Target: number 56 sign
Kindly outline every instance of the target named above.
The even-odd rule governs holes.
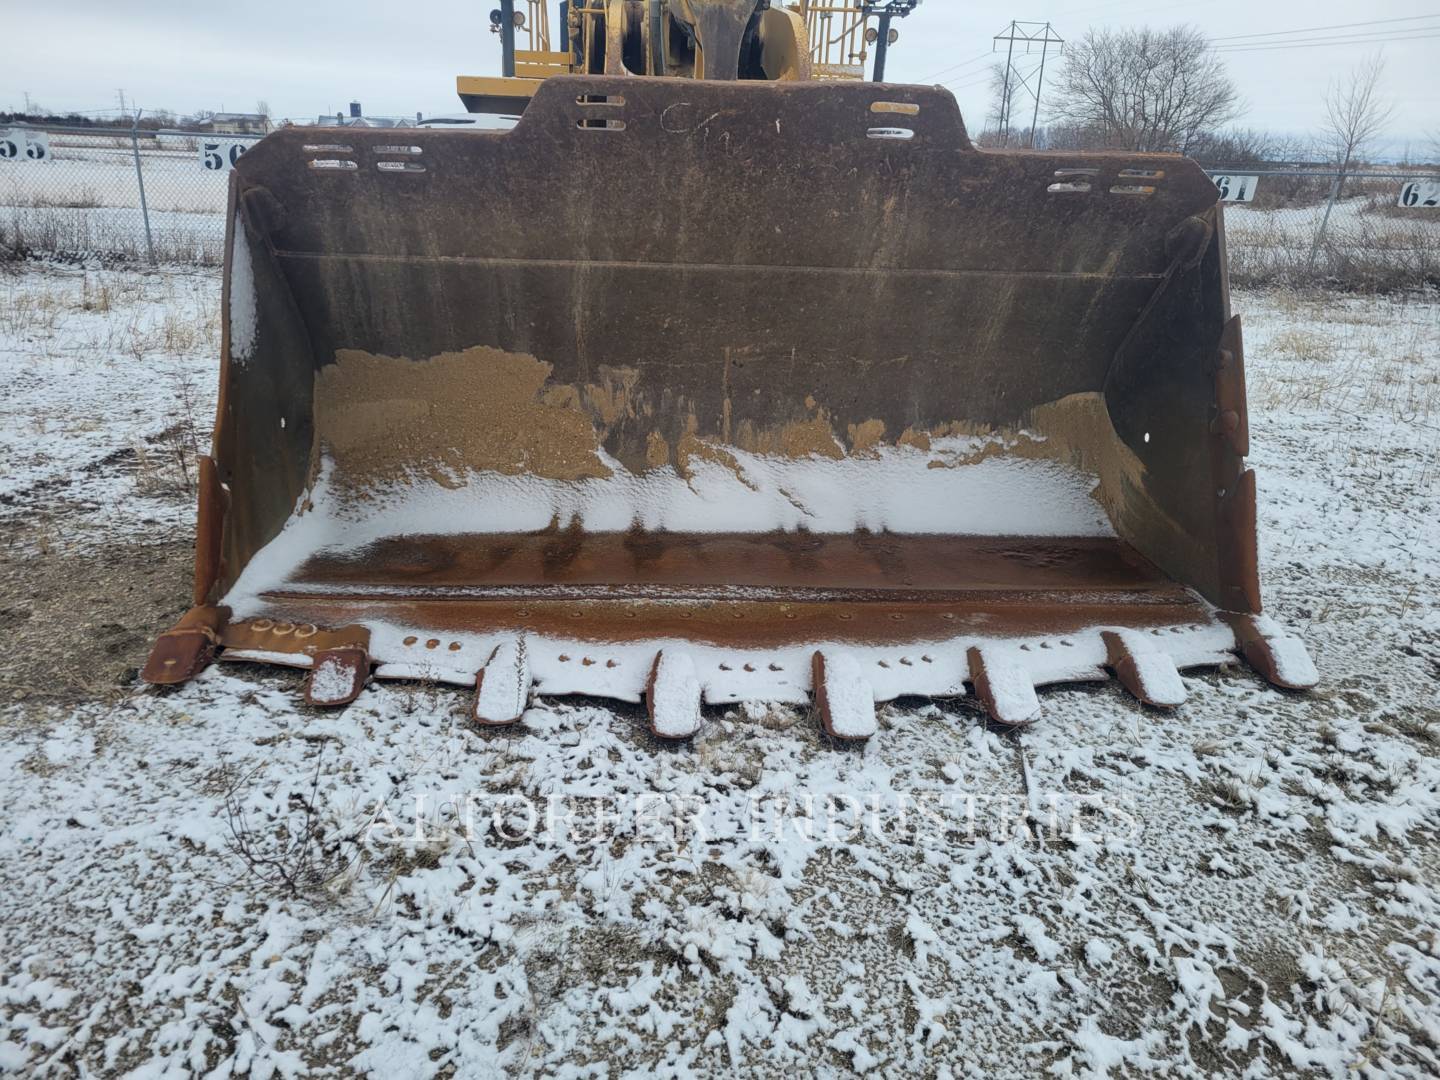
[[[201,141],[199,148],[200,162],[203,168],[210,171],[225,171],[233,167],[250,145],[250,141],[217,139]]]

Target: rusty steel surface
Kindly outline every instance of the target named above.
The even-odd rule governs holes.
[[[877,644],[940,640],[962,634],[1063,634],[1098,625],[1153,627],[1209,621],[1208,607],[1120,541],[1106,538],[984,538],[850,534],[595,534],[575,533],[494,536],[404,537],[373,545],[355,556],[314,556],[263,597],[273,617],[332,626],[370,616],[425,632],[532,632],[557,638],[615,642],[679,638],[732,646],[778,647],[822,640]]]
[[[813,547],[788,536],[678,536],[666,552],[684,554],[683,562],[650,552],[639,561],[622,536],[586,535],[586,557],[544,565],[545,536],[494,538],[494,548],[453,537],[389,543],[359,559],[314,558],[263,597],[267,614],[258,633],[251,622],[232,624],[223,635],[227,647],[266,650],[283,644],[267,631],[272,624],[334,626],[368,617],[411,629],[418,635],[530,633],[553,639],[612,643],[675,639],[739,648],[780,648],[822,641],[886,646],[974,635],[1065,635],[1097,626],[1163,627],[1204,624],[1211,619],[1209,607],[1115,539],[1043,540],[945,537],[817,537]],[[345,631],[321,632],[320,640],[344,639]],[[383,561],[409,549],[414,558]],[[798,574],[792,555],[808,564]]]
[[[511,132],[286,129],[266,137],[233,170],[220,403],[212,464],[202,472],[197,602],[216,606],[313,491],[322,458],[338,460],[351,496],[370,499],[446,463],[447,486],[486,470],[525,474],[539,460],[554,482],[685,467],[688,460],[724,461],[728,449],[826,462],[957,435],[996,434],[1006,448],[1087,471],[1119,538],[787,533],[592,532],[561,522],[541,533],[497,532],[482,519],[445,537],[397,531],[363,548],[316,552],[258,595],[264,618],[321,630],[330,648],[364,648],[346,624],[414,627],[416,633],[513,633],[598,641],[690,640],[749,649],[820,642],[889,643],[1215,624],[1213,610],[1256,614],[1260,607],[1240,328],[1230,314],[1216,189],[1194,162],[1167,154],[986,152],[971,145],[952,95],[936,86],[561,76],[545,80]],[[267,652],[251,622],[221,622],[166,669],[200,665],[214,648]],[[1015,677],[983,649],[968,661],[986,686]],[[514,400],[508,428],[455,403]],[[547,460],[536,448],[559,436],[570,441]]]
[[[973,537],[940,535],[770,533],[731,534],[643,532],[593,533],[575,529],[552,532],[490,535],[406,536],[386,539],[351,554],[315,554],[272,593],[348,597],[563,598],[644,598],[650,596],[714,598],[718,589],[733,588],[750,598],[780,600],[823,594],[834,599],[943,599],[977,594],[1045,592],[1173,597],[1185,591],[1123,542],[1110,538]]]
[[[1113,434],[1141,475],[1116,489],[1121,534],[1166,572],[1218,602],[1230,573],[1219,565],[1215,469],[1236,469],[1237,451],[1212,434],[1215,357],[1228,313],[1220,268],[1213,185],[1191,161],[1163,155],[988,153],[971,147],[952,97],[942,89],[880,85],[761,84],[575,77],[548,79],[513,132],[407,132],[422,172],[387,169],[398,135],[355,129],[325,134],[282,130],[246,155],[233,180],[259,308],[257,356],[227,373],[216,460],[232,492],[223,588],[284,521],[307,482],[314,448],[314,377],[342,352],[421,360],[483,346],[549,364],[552,384],[585,388],[624,368],[631,383],[625,410],[591,415],[602,449],[636,473],[652,465],[654,446],[675,447],[688,435],[722,445],[743,432],[776,433],[823,418],[836,435],[869,423],[892,440],[906,433],[1025,424],[1041,408],[1082,394],[1102,395]],[[916,104],[909,140],[870,138],[876,101]],[[603,97],[623,98],[624,130],[578,127]],[[1090,190],[1050,192],[1058,174],[1079,168]],[[477,365],[469,392],[484,396],[486,369]],[[1142,196],[1125,172],[1153,173]]]

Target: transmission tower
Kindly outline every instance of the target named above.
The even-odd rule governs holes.
[[[1027,145],[1033,149],[1048,49],[1051,44],[1057,45],[1057,51],[1062,51],[1064,40],[1054,33],[1050,22],[1012,21],[1007,29],[994,36],[992,51],[1002,42],[1007,43],[1007,55],[1004,77],[999,125],[1002,144],[1008,144],[1014,97],[1017,91],[1023,89],[1033,97],[1032,120]],[[1042,50],[1039,65],[1022,74],[1016,66],[1016,44],[1024,45],[1024,55],[1031,55],[1036,45]],[[1032,75],[1035,81],[1031,84]]]

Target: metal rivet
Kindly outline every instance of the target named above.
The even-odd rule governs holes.
[[[838,618],[841,620],[849,620],[853,618],[852,613],[842,613],[844,612],[838,614]]]
[[[955,619],[955,615],[952,613],[942,613],[941,618],[947,621],[952,621]]]
[[[412,635],[403,639],[403,644],[406,646],[412,646],[417,643],[418,638]]]
[[[426,648],[432,650],[438,647],[440,643],[439,639],[429,639],[426,643]]]
[[[531,613],[529,609],[525,608],[518,608],[515,614],[519,617],[528,617]]]
[[[314,624],[302,624],[296,627],[295,633],[298,638],[306,638],[315,635],[318,631],[318,627]]]
[[[618,662],[613,659],[608,659],[606,663],[606,668],[614,668],[618,666]]]
[[[460,650],[462,645],[458,642],[453,641],[448,645],[449,651],[455,652]]]
[[[277,635],[282,636],[292,633],[295,629],[295,624],[287,622],[277,624],[273,627],[271,632]]]
[[[582,666],[592,666],[597,662],[592,658],[586,657],[582,659]]]
[[[274,622],[269,619],[264,618],[258,619],[251,623],[251,628],[256,631],[268,631],[274,626]]]
[[[566,654],[561,654],[558,658],[559,662],[569,662],[572,658]]]
[[[744,665],[744,670],[747,672],[753,672],[757,669],[751,664],[748,663]]]
[[[902,613],[895,612],[890,614],[890,618],[895,621],[903,621],[905,617]]]

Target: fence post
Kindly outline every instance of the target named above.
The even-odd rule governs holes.
[[[1320,245],[1323,239],[1330,216],[1340,191],[1344,177],[1343,171],[1334,178],[1323,217],[1312,242],[1306,269],[1307,275],[1313,272],[1315,262]]]
[[[141,161],[138,145],[138,121],[141,110],[137,110],[132,119],[132,148],[137,180],[142,217],[144,225],[148,260],[151,265],[155,265],[155,257],[147,204]]]

